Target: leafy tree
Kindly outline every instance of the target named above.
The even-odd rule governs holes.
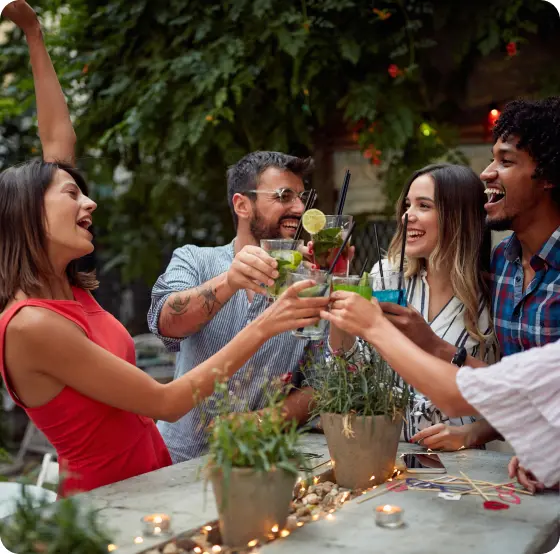
[[[460,4],[443,0],[301,0],[234,0],[218,2],[123,0],[40,0],[38,8],[54,22],[49,39],[60,76],[72,102],[83,163],[91,180],[106,187],[97,190],[103,197],[103,236],[112,264],[121,266],[127,278],[142,276],[151,283],[172,247],[187,242],[214,244],[228,240],[233,232],[225,199],[225,168],[249,151],[259,149],[279,150],[302,155],[321,155],[333,137],[350,130],[371,163],[382,163],[389,200],[395,199],[404,177],[413,169],[438,158],[461,159],[455,149],[457,130],[445,123],[461,104],[467,80],[475,60],[499,50],[508,63],[507,43],[520,45],[538,32],[542,40],[559,32],[552,6],[540,0],[474,0]],[[26,52],[16,30],[0,54],[1,72],[15,75],[0,97],[0,122],[22,115],[33,104],[29,70],[22,60]],[[114,169],[119,167],[122,175],[110,195]],[[30,146],[23,146],[18,152],[27,154]]]

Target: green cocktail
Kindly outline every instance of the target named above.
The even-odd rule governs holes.
[[[357,293],[368,301],[372,299],[373,277],[366,273],[364,273],[361,277],[357,275],[352,275],[347,277],[339,276],[333,277],[333,291],[345,291]]]
[[[316,285],[303,290],[298,293],[298,297],[327,297],[330,292],[330,286],[331,276],[325,271],[314,270],[297,273],[289,273],[288,278],[288,284],[291,285],[297,282],[310,279],[315,281]],[[296,337],[308,340],[322,340],[325,335],[327,321],[322,319],[318,323],[294,330],[292,333]]]
[[[263,239],[260,246],[272,257],[277,261],[277,270],[279,274],[273,285],[267,287],[267,291],[268,297],[274,300],[280,296],[288,287],[287,282],[288,273],[296,271],[300,265],[303,259],[303,254],[297,250],[303,246],[303,240],[281,239]]]

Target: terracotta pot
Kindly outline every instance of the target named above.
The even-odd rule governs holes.
[[[383,483],[394,473],[396,455],[403,422],[402,416],[392,421],[388,416],[362,416],[325,413],[321,415],[321,420],[331,458],[334,462],[334,471],[337,484],[342,487],[353,489],[363,489]],[[344,418],[348,418],[346,427],[344,423]],[[345,432],[350,427],[351,433]]]
[[[216,501],[219,514],[220,530],[223,543],[234,548],[246,547],[249,542],[255,539],[264,541],[276,524],[281,531],[284,527],[289,513],[290,504],[297,476],[281,469],[277,469],[267,472],[256,471],[251,468],[233,468],[228,483],[225,483],[223,475],[219,468],[209,470],[208,475],[211,482]]]

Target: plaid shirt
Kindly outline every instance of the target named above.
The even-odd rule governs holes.
[[[521,246],[515,234],[501,242],[494,251],[491,265],[493,310],[495,330],[500,345],[502,357],[560,340],[560,226],[554,232],[538,253],[533,256],[529,263],[536,274],[525,291],[523,291],[524,273],[521,261]]]

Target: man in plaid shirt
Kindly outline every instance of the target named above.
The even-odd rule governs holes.
[[[493,128],[494,142],[491,164],[481,173],[481,179],[485,182],[488,201],[485,205],[488,226],[494,230],[513,230],[513,234],[498,245],[493,253],[491,265],[491,284],[494,324],[502,355],[506,356],[555,341],[560,340],[560,96],[538,101],[517,100],[508,104]],[[389,304],[381,304],[388,319],[425,350],[448,362],[456,356],[456,348],[435,335],[421,316],[411,309]],[[461,448],[453,434],[453,427],[441,425],[433,426],[433,434],[422,439],[425,447],[446,437],[446,451]],[[484,419],[472,424],[472,434],[486,443],[499,436]],[[461,365],[479,367],[486,364],[470,357],[461,359]]]
[[[494,127],[494,159],[480,177],[486,183],[489,202],[485,205],[488,226],[494,230],[513,230],[514,234],[500,243],[494,252],[491,265],[493,310],[495,330],[503,357],[560,339],[560,96],[536,102],[518,100],[508,105]]]

